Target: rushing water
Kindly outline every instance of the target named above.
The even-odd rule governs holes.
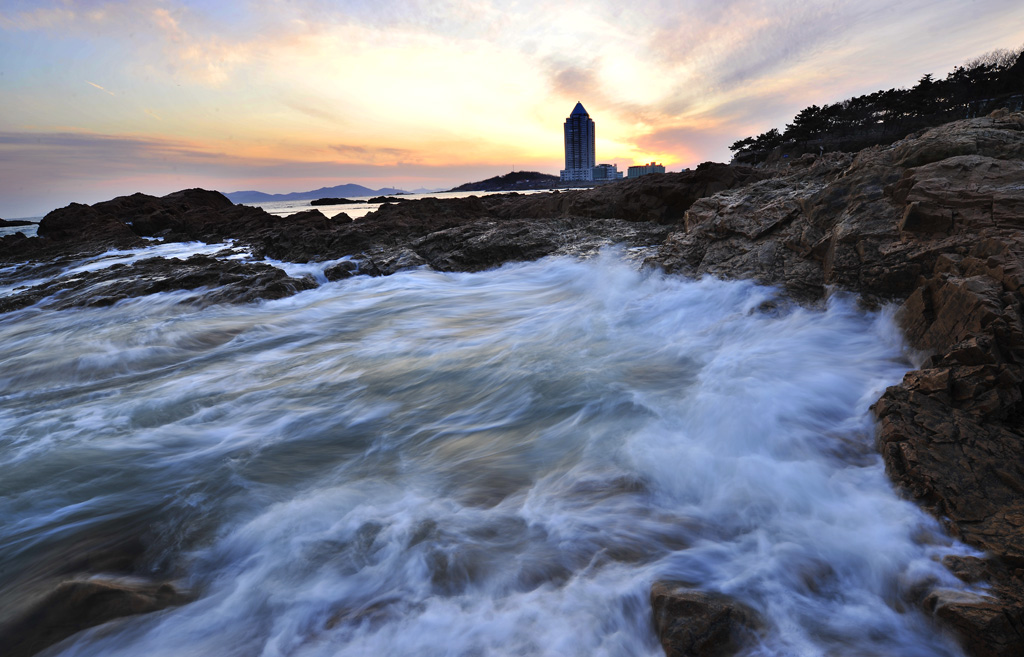
[[[653,581],[668,578],[728,594],[754,607],[767,621],[756,655],[900,656],[961,654],[913,604],[924,590],[957,585],[936,560],[957,549],[919,509],[895,496],[873,449],[869,404],[909,368],[890,316],[862,314],[849,300],[835,299],[821,312],[779,303],[774,291],[750,283],[687,279],[637,271],[612,252],[588,261],[552,258],[472,275],[411,271],[384,278],[357,277],[269,303],[195,308],[169,292],[102,307],[58,312],[35,308],[0,316],[0,576],[5,584],[110,527],[144,537],[152,570],[199,594],[192,604],[114,622],[68,639],[55,654],[104,656],[659,655],[647,594]]]

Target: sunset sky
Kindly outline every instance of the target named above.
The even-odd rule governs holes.
[[[352,182],[372,187],[443,188],[519,169],[557,174],[562,165],[562,122],[580,100],[596,123],[598,161],[628,166],[656,159],[673,171],[709,160],[728,161],[730,142],[787,123],[799,109],[885,88],[914,85],[923,73],[942,77],[955,66],[991,50],[1024,46],[1024,3],[1019,0],[766,0],[588,1],[250,0],[0,0],[0,218],[40,215],[73,201],[90,203],[137,191],[158,195],[193,186],[221,190],[299,191]]]

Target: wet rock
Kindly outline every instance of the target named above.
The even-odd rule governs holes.
[[[7,312],[39,303],[57,310],[89,306],[107,306],[129,298],[176,290],[194,290],[198,293],[181,301],[202,304],[250,302],[262,299],[277,299],[317,286],[310,278],[297,279],[288,277],[282,270],[263,263],[248,263],[235,260],[222,260],[211,256],[197,255],[184,260],[149,258],[128,265],[118,264],[105,269],[59,277],[0,298],[0,312]]]
[[[357,274],[359,269],[358,263],[351,261],[343,261],[324,270],[324,275],[329,281],[333,281],[345,279]]]
[[[156,611],[189,602],[194,598],[191,594],[180,591],[171,584],[124,578],[93,578],[62,581],[41,597],[22,614],[0,629],[0,642],[7,657],[28,657],[82,630],[102,624],[117,618]]]
[[[651,601],[656,632],[667,657],[731,657],[756,641],[757,634],[763,623],[754,610],[724,595],[707,593],[692,589],[680,582],[654,582],[651,591]]]
[[[418,255],[434,269],[442,271],[477,271],[492,268],[504,262],[534,260],[553,253],[558,247],[558,243],[549,232],[541,229],[532,222],[502,222],[488,221],[436,231],[414,242],[412,247]]]
[[[954,629],[965,641],[975,657],[1007,657],[1011,655],[1020,655],[1021,642],[1024,637],[1024,613],[1024,602],[1017,598],[1011,602],[1004,591],[1000,598],[943,590],[934,592],[927,597],[924,606],[948,626]]]

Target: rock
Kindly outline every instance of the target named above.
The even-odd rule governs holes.
[[[35,222],[24,220],[8,220],[0,219],[0,227],[13,227],[33,225],[35,224]]]
[[[0,629],[0,645],[5,646],[4,655],[8,657],[28,657],[82,630],[99,625],[120,617],[151,612],[189,602],[194,598],[191,594],[177,590],[172,584],[124,578],[69,579],[59,583],[22,614]]]
[[[520,196],[495,212],[498,216],[512,218],[533,218],[578,217],[600,219],[617,219],[668,224],[681,223],[686,212],[697,200],[774,175],[770,172],[748,168],[708,162],[700,165],[694,170],[678,173],[654,174],[615,182],[586,190],[573,190],[555,194],[537,194]],[[485,197],[485,202],[492,202],[493,197]]]
[[[1003,589],[999,598],[945,590],[933,592],[924,600],[924,606],[948,626],[953,628],[964,640],[976,657],[999,657],[1019,654],[1024,627],[1021,623],[1024,601],[1018,599],[1008,602],[1007,591]]]
[[[124,221],[95,207],[73,203],[65,207],[51,212],[41,220],[37,233],[40,237],[60,242],[74,240],[80,242],[98,242],[125,247],[137,246],[143,242]]]
[[[175,290],[202,290],[182,301],[205,305],[232,302],[250,302],[260,299],[275,299],[316,287],[316,283],[310,278],[295,279],[289,277],[281,270],[263,263],[248,263],[235,260],[222,260],[211,256],[197,255],[185,260],[150,258],[134,262],[130,265],[114,265],[109,268],[60,277],[0,298],[0,312],[7,312],[39,303],[58,310],[87,306],[107,306],[132,297]]]
[[[311,206],[331,205],[350,204],[357,204],[363,202],[361,201],[353,200],[345,198],[322,198],[310,201]]]
[[[656,632],[667,657],[731,657],[756,641],[757,633],[764,624],[754,610],[724,595],[707,593],[695,590],[680,582],[655,582],[651,589],[651,602]]]
[[[345,279],[357,274],[359,269],[358,263],[351,261],[343,261],[324,270],[324,275],[329,281],[333,281]]]

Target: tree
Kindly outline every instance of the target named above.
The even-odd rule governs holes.
[[[749,137],[739,140],[738,140],[728,147],[732,152],[737,152],[745,150],[752,146],[755,142],[754,137]]]
[[[774,128],[757,136],[754,142],[755,150],[770,150],[782,144],[783,140],[783,135],[776,129]]]
[[[829,138],[831,148],[861,147],[866,143],[887,143],[914,130],[942,123],[953,118],[978,115],[1009,103],[1019,103],[1024,91],[1024,45],[1019,48],[994,50],[955,68],[945,78],[937,79],[931,73],[923,75],[911,89],[899,88],[878,91],[821,107],[813,105],[800,111],[781,133],[775,128],[759,135],[738,140],[729,148],[734,151],[769,151],[789,139],[804,141]]]
[[[826,120],[821,108],[816,105],[812,105],[799,113],[794,119],[792,124],[787,124],[785,132],[785,137],[800,140],[808,140],[819,136],[826,130],[827,126]]]

